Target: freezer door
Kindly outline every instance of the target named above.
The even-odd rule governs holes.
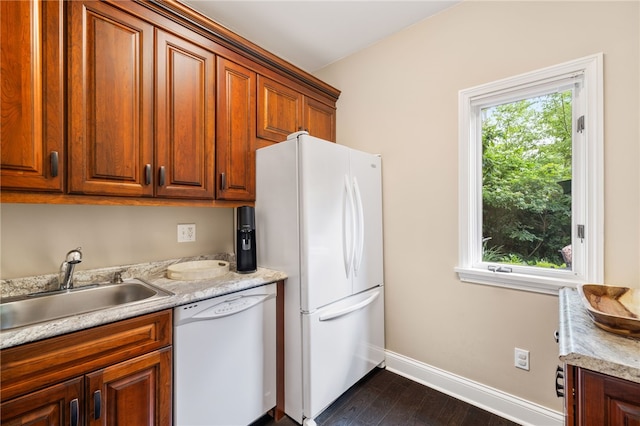
[[[301,309],[306,313],[352,294],[351,273],[350,269],[353,258],[354,209],[351,194],[352,188],[349,184],[349,148],[308,136],[300,136],[299,141],[299,166],[301,245]]]
[[[383,287],[378,287],[328,306],[313,313],[303,315],[303,390],[303,417],[314,418],[351,386],[384,360]]]
[[[367,289],[383,284],[383,242],[382,217],[381,157],[355,150],[350,150],[350,161],[351,183],[355,200],[356,218],[354,261],[353,293],[358,293]]]

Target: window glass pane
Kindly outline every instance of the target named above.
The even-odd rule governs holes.
[[[481,109],[482,137],[482,251],[483,261],[549,268],[571,268],[571,232],[572,226],[571,207],[572,151],[572,90],[566,90]]]

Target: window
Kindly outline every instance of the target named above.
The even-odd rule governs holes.
[[[459,97],[459,218],[460,258],[456,271],[463,281],[555,294],[560,287],[586,282],[603,282],[603,114],[602,53],[566,63],[461,91]]]

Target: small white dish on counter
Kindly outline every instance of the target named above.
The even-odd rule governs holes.
[[[167,268],[167,277],[171,279],[184,281],[208,279],[214,278],[226,274],[229,270],[229,262],[218,260],[198,260],[200,261],[195,261],[180,263],[172,265]]]

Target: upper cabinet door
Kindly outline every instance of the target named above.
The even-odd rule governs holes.
[[[43,1],[31,0],[27,1],[0,1],[1,33],[0,57],[1,111],[0,177],[2,189],[23,189],[62,192],[65,157],[64,146],[64,128],[63,3],[59,1]]]
[[[276,142],[280,142],[286,140],[287,136],[292,133],[303,129],[303,118],[302,114],[303,106],[303,96],[298,92],[288,87],[263,76],[258,76],[258,119],[257,136],[261,138],[270,140]]]
[[[255,135],[256,121],[255,117],[256,105],[256,74],[248,69],[242,66],[225,59],[219,58],[218,65],[217,103],[218,107],[217,122],[218,133],[216,142],[217,172],[219,179],[217,199],[224,200],[232,200],[251,201],[255,200],[255,161],[256,139]]]
[[[291,88],[263,76],[258,76],[258,118],[257,137],[275,142],[280,142],[286,140],[287,136],[295,131],[306,130],[312,136],[334,142],[336,138],[336,111],[334,107],[311,98]]]
[[[334,107],[330,106],[311,98],[305,96],[304,103],[304,128],[308,131],[310,135],[329,141],[336,141],[336,110]]]
[[[213,53],[197,45],[171,34],[157,30],[156,101],[157,113],[156,136],[156,195],[162,197],[213,199],[215,191],[214,166],[215,124],[215,57]]]
[[[153,160],[153,82],[154,34],[152,25],[104,3],[88,1],[68,1],[69,13],[69,133],[69,193],[110,195],[153,196],[152,174],[150,170]]]

